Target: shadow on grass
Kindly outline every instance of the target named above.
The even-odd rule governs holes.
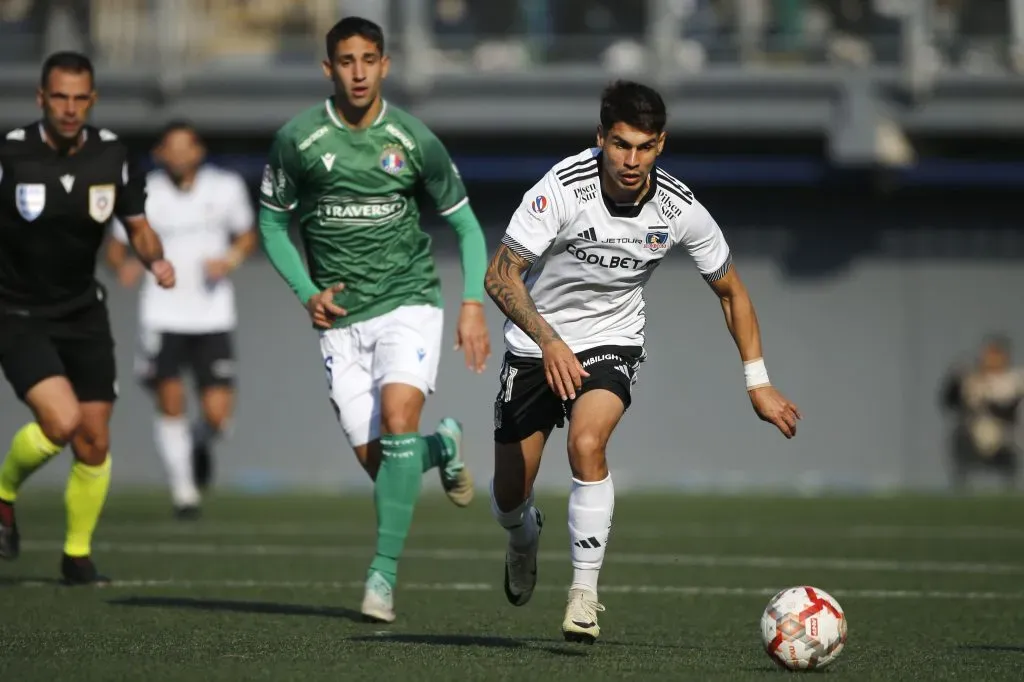
[[[983,652],[1016,653],[1024,654],[1024,646],[1010,645],[969,644],[960,646],[959,648],[966,651]]]
[[[203,611],[227,612],[253,614],[303,616],[338,618],[359,622],[363,622],[363,617],[358,611],[336,606],[326,607],[270,602],[172,597],[124,597],[110,600],[106,603],[116,606],[189,609]]]
[[[521,639],[501,637],[447,634],[431,634],[386,633],[378,635],[368,635],[349,637],[347,641],[378,644],[412,644],[438,646],[478,647],[500,649],[526,649],[543,651],[556,656],[577,657],[586,656],[586,649],[578,646],[574,648],[557,646],[550,641],[534,639]]]
[[[2,576],[0,579],[0,588],[7,587],[11,588],[53,586],[63,586],[62,580],[55,578],[43,578],[32,576]]]

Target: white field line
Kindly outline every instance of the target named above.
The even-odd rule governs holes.
[[[269,589],[326,591],[363,589],[364,582],[224,580],[130,579],[117,581],[100,589],[141,589],[145,588],[188,589]],[[770,597],[779,591],[779,587],[738,587],[667,585],[604,585],[600,587],[601,594],[707,597]],[[928,590],[881,590],[833,589],[828,592],[840,599],[897,599],[993,601],[1012,600],[1024,600],[1024,592],[954,591]],[[500,592],[500,585],[485,583],[400,583],[398,591],[453,592]],[[35,580],[24,580],[6,585],[25,588],[53,587],[55,583]],[[536,590],[546,592],[564,592],[566,588],[552,585],[537,585]]]
[[[255,523],[167,523],[123,522],[101,523],[99,533],[106,535],[134,537],[159,535],[193,537],[215,536],[260,537],[284,536],[307,537],[371,537],[374,531],[372,517],[363,522],[311,523],[290,522],[261,524]],[[1024,527],[990,526],[926,526],[857,525],[848,527],[816,526],[801,526],[801,532],[836,539],[854,539],[940,541],[985,541],[1024,542]],[[658,526],[619,524],[612,529],[615,536],[636,539],[700,538],[755,538],[792,537],[792,530],[775,525],[679,523],[666,523]],[[489,537],[501,532],[497,525],[492,523],[422,523],[413,525],[412,535],[428,537]],[[33,526],[50,531],[64,530],[62,524],[44,523]]]
[[[604,558],[606,563],[652,566],[685,566],[710,568],[799,569],[874,572],[1001,575],[1024,575],[1024,564],[960,562],[814,557],[689,554],[658,554],[609,551]],[[371,546],[248,545],[244,544],[148,542],[93,542],[93,550],[98,553],[112,553],[177,556],[207,556],[312,557],[365,559],[375,552]],[[407,548],[402,558],[441,561],[504,561],[504,550],[445,549]],[[32,552],[59,552],[61,545],[58,541],[22,541],[22,550]],[[565,562],[566,552],[549,551],[538,553],[538,560],[546,562]]]

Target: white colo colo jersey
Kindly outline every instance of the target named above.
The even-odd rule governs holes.
[[[526,195],[514,214],[501,242],[531,264],[523,278],[538,311],[576,354],[600,345],[644,346],[645,306],[643,287],[671,248],[681,245],[689,253],[706,282],[713,282],[725,275],[731,262],[730,250],[718,224],[685,185],[657,167],[651,174],[649,190],[638,204],[616,205],[601,191],[599,148],[593,148],[559,162]],[[540,348],[512,320],[505,320],[505,340],[508,350],[518,356],[541,357]]]
[[[146,212],[149,222],[162,241],[165,257],[175,267],[176,285],[173,289],[160,289],[151,273],[147,273],[140,294],[140,326],[149,331],[188,334],[220,333],[233,330],[236,324],[234,289],[230,279],[209,282],[204,270],[205,261],[226,257],[233,238],[254,228],[254,210],[243,179],[236,173],[205,165],[199,171],[190,189],[181,191],[164,171],[159,170],[148,173]],[[124,243],[128,243],[125,227],[115,220],[113,226],[113,237]]]

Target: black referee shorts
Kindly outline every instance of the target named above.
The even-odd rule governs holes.
[[[30,389],[45,379],[56,376],[64,376],[69,380],[80,402],[114,402],[117,396],[114,342],[111,332],[108,313],[105,303],[98,301],[87,306],[57,318],[28,317],[0,312],[0,367],[19,399],[23,400]]]
[[[563,426],[566,418],[570,418],[574,400],[563,401],[549,387],[541,358],[521,357],[506,351],[499,378],[500,385],[494,408],[494,438],[497,443],[516,443],[536,432]],[[600,346],[575,354],[590,376],[583,378],[581,390],[577,392],[577,398],[589,390],[604,389],[612,392],[622,400],[625,410],[631,405],[631,387],[636,381],[638,368],[644,357],[643,349],[635,346]]]

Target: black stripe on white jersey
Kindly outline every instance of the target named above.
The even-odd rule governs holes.
[[[732,256],[730,252],[723,265],[714,271],[706,274],[702,273],[702,276],[706,282],[713,283],[723,278],[727,273],[732,263]]]
[[[517,255],[530,263],[535,262],[538,258],[538,256],[534,254],[528,249],[522,245],[516,240],[509,235],[505,235],[502,240],[502,244],[506,246]]]
[[[589,180],[594,179],[599,177],[599,170],[595,167],[581,170],[577,174],[569,176],[562,181],[562,186],[567,187],[574,184]]]
[[[560,180],[579,171],[584,167],[591,164],[596,166],[596,157],[592,157],[577,162],[556,171],[556,175]]]
[[[686,203],[692,205],[693,201],[693,193],[689,190],[677,180],[658,168],[656,171],[658,179],[662,181],[661,186],[665,189],[679,198]]]

